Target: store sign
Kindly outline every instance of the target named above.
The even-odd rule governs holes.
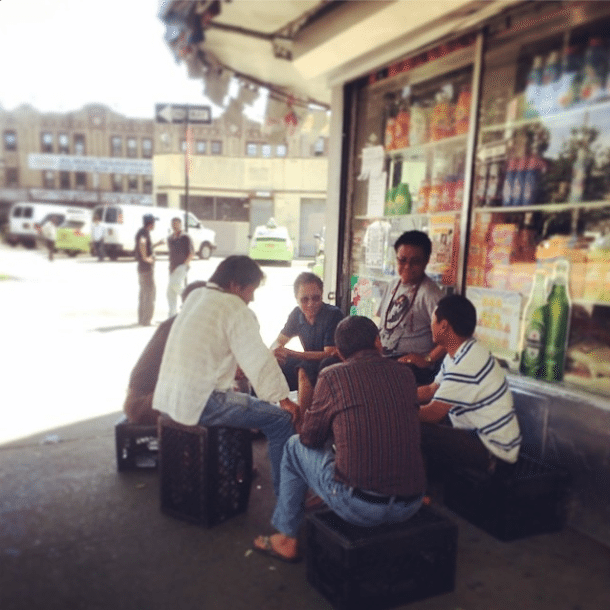
[[[160,123],[198,123],[211,124],[212,120],[211,113],[211,106],[176,105],[172,104],[156,104],[155,109],[155,113],[156,121]]]
[[[70,202],[97,203],[99,200],[98,193],[86,191],[62,190],[40,189],[30,189],[30,194],[32,199],[41,201]]]
[[[152,175],[152,160],[142,159],[111,158],[101,157],[86,157],[74,155],[62,155],[31,153],[28,157],[28,168],[35,170],[45,170],[94,173],[132,175]]]
[[[522,298],[520,293],[483,288],[467,287],[467,296],[477,310],[477,323],[475,337],[479,340],[494,353],[512,359],[516,359],[519,351],[520,321],[522,302]]]

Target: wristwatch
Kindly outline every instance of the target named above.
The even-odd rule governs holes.
[[[426,355],[424,359],[428,364],[432,364],[433,362],[432,357],[431,359],[430,355]]]

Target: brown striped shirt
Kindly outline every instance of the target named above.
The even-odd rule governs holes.
[[[332,438],[336,448],[335,478],[350,486],[387,495],[409,496],[423,492],[425,488],[425,477],[420,445],[420,429],[414,376],[409,367],[381,356],[376,351],[367,350],[356,353],[345,362],[322,370],[316,385],[312,406],[305,414],[300,439],[308,447],[322,447],[327,440]]]

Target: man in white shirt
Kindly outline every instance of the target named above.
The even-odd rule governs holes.
[[[289,388],[274,355],[263,342],[255,314],[247,307],[264,276],[257,263],[248,257],[233,255],[221,262],[205,287],[194,290],[188,297],[173,324],[166,345],[153,398],[153,408],[168,415],[183,425],[222,426],[262,430],[269,442],[269,456],[272,468],[274,489],[277,497],[279,490],[279,472],[284,444],[294,432],[293,419],[298,415],[298,406],[288,398]],[[238,365],[253,386],[258,398],[232,390]]]
[[[473,338],[476,322],[476,309],[466,297],[455,294],[441,298],[433,314],[431,326],[434,342],[444,348],[447,352],[439,373],[431,385],[418,387],[418,398],[421,405],[420,420],[422,424],[422,451],[429,461],[444,463],[457,463],[491,472],[500,464],[513,464],[517,461],[521,440],[519,425],[504,371],[490,352]]]

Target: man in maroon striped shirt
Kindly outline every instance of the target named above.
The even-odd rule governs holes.
[[[362,316],[351,316],[340,322],[335,332],[335,343],[343,362],[323,370],[318,378],[311,408],[305,413],[301,433],[291,437],[285,445],[281,467],[280,492],[271,523],[280,532],[270,536],[259,536],[254,542],[254,550],[290,562],[300,559],[297,542],[298,531],[304,516],[304,498],[309,487],[341,518],[356,525],[373,526],[383,523],[405,521],[421,507],[425,485],[424,465],[420,449],[420,431],[415,378],[410,368],[382,356],[378,329],[370,319]]]

